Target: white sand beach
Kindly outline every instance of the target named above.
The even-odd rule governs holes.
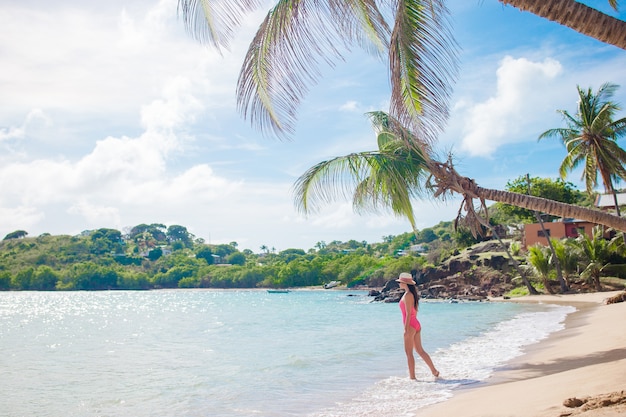
[[[566,416],[601,417],[626,415],[626,302],[606,305],[604,300],[620,292],[602,292],[587,294],[528,296],[510,301],[517,302],[556,303],[575,306],[578,310],[567,317],[564,329],[553,334],[548,338],[526,349],[526,353],[501,369],[483,385],[475,388],[460,390],[449,400],[417,411],[415,415],[421,417],[463,416],[468,417],[551,417]],[[569,408],[563,405],[566,399],[575,398],[584,400],[591,397],[583,406]],[[445,369],[441,374],[445,378]]]

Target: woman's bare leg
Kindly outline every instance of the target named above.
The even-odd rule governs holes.
[[[430,369],[433,376],[437,377],[439,376],[439,372],[435,367],[428,353],[423,349],[421,341],[421,330],[415,333],[413,339],[414,343],[414,347],[416,351],[424,361]]]
[[[404,333],[404,342],[405,352],[407,357],[407,361],[409,372],[410,379],[416,379],[415,374],[415,359],[413,355],[413,350],[414,346],[413,335],[409,333]]]

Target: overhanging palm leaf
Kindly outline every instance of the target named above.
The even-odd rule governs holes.
[[[445,125],[448,115],[448,103],[453,81],[456,76],[457,45],[454,41],[447,21],[448,15],[444,0],[402,0],[390,2],[371,0],[280,0],[269,12],[250,45],[239,77],[237,92],[239,110],[264,132],[271,132],[280,137],[288,137],[292,134],[300,101],[318,80],[320,63],[325,62],[331,66],[355,45],[378,54],[388,50],[392,89],[391,114],[423,138],[434,141]],[[385,16],[393,18],[394,24],[392,32]],[[389,9],[380,9],[378,5],[388,5]]]
[[[244,15],[258,7],[263,2],[259,0],[217,1],[197,0],[178,0],[178,11],[182,14],[184,23],[187,30],[197,41],[209,43],[219,50],[222,47],[226,47],[233,34],[233,30],[238,26],[241,19]]]
[[[390,209],[397,215],[407,217],[414,231],[417,232],[411,200],[420,196],[424,193],[423,185],[427,174],[428,158],[420,149],[407,147],[403,138],[380,124],[386,115],[379,113],[371,113],[372,121],[377,130],[378,151],[355,153],[321,162],[308,170],[294,184],[295,206],[303,213],[315,212],[321,204],[351,197],[354,209],[358,212],[376,212],[382,209]]]
[[[433,142],[445,126],[448,116],[448,101],[456,73],[456,56],[457,46],[450,33],[448,22],[448,12],[444,1],[420,1],[398,0],[395,15],[395,23],[391,38],[389,56],[392,88],[390,113],[404,125],[416,132],[423,139]]]
[[[270,10],[249,47],[239,77],[237,92],[239,110],[264,132],[272,132],[279,136],[291,135],[296,119],[296,111],[301,99],[308,92],[309,86],[316,83],[320,75],[319,60],[331,65],[338,59],[342,59],[342,50],[349,50],[354,43],[379,53],[387,48],[389,33],[387,23],[373,0],[328,0],[324,1],[306,0],[281,0]]]

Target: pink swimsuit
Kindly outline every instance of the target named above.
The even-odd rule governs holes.
[[[417,311],[416,311],[415,307],[412,307],[411,311],[411,315],[409,325],[419,332],[421,329],[421,325],[416,316]],[[402,299],[399,304],[400,304],[400,308],[402,313],[403,320],[403,324],[406,323],[406,307],[403,299]]]

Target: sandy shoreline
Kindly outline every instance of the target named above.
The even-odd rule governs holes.
[[[451,399],[417,411],[415,415],[421,417],[442,417],[453,416],[476,417],[554,417],[571,415],[590,417],[626,415],[626,398],[623,404],[584,410],[592,407],[592,402],[581,408],[568,408],[563,405],[564,400],[574,397],[579,398],[598,396],[626,390],[626,302],[608,305],[602,302],[607,298],[620,292],[619,291],[587,294],[529,296],[511,301],[516,302],[531,302],[572,305],[578,310],[567,316],[564,329],[554,333],[544,340],[527,348],[525,354],[515,359],[497,372],[486,384],[476,388],[458,390]]]

